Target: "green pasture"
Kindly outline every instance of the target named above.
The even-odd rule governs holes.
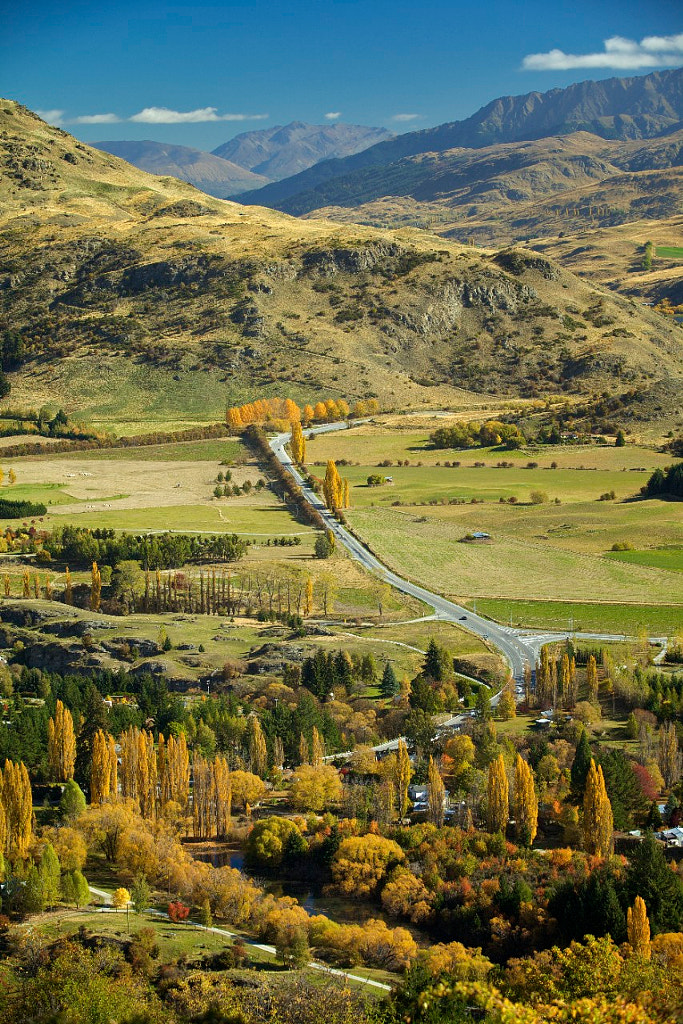
[[[575,630],[579,632],[606,632],[618,635],[636,636],[644,630],[653,636],[674,635],[683,628],[683,605],[614,604],[610,603],[526,600],[508,600],[485,598],[476,600],[476,611],[505,624],[542,630]]]
[[[224,438],[177,442],[155,445],[120,448],[108,448],[85,451],[48,454],[52,458],[73,459],[75,455],[80,460],[98,461],[105,460],[130,461],[184,461],[233,462],[247,457],[246,450],[238,440]]]
[[[676,259],[683,259],[683,247],[669,246],[657,246],[655,252],[657,257]]]
[[[104,528],[137,533],[175,531],[191,533],[235,533],[247,537],[260,538],[299,535],[303,538],[313,534],[311,528],[297,522],[284,505],[260,501],[254,502],[247,498],[216,499],[208,504],[174,505],[155,508],[114,509],[103,511],[81,511],[62,514],[48,514],[47,525],[68,523],[90,529]]]
[[[423,585],[453,597],[532,597],[545,600],[575,600],[585,595],[596,601],[672,604],[682,600],[676,577],[669,571],[602,558],[602,554],[616,539],[627,540],[637,532],[652,539],[658,528],[673,541],[681,539],[681,521],[672,514],[670,503],[640,502],[627,506],[630,515],[611,523],[612,503],[597,503],[568,509],[561,506],[519,507],[500,505],[431,506],[425,509],[371,508],[355,510],[347,514],[354,528],[391,567]],[[491,535],[489,542],[462,543],[463,536],[478,529]]]
[[[674,571],[683,572],[683,547],[678,548],[664,548],[648,550],[635,550],[608,552],[606,557],[612,559],[637,565],[642,565]]]

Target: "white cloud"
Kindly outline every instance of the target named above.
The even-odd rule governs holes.
[[[603,67],[619,70],[635,70],[677,66],[683,64],[683,33],[674,35],[645,37],[639,42],[618,36],[614,36],[604,41],[604,48],[602,52],[575,55],[566,53],[558,48],[548,52],[528,55],[522,60],[522,70],[566,70]]]
[[[147,107],[128,119],[132,122],[137,122],[149,124],[169,124],[232,121],[262,120],[268,118],[269,114],[235,114],[231,113],[219,114],[216,107],[207,107],[184,112],[172,110],[164,107]]]
[[[415,113],[400,113],[393,116],[391,120],[398,122],[409,122],[414,120],[419,119],[420,115]]]
[[[338,120],[341,116],[341,112],[329,112],[324,115],[327,120]]]
[[[115,113],[100,113],[102,114],[82,115],[74,118],[69,123],[85,125],[94,124],[111,124],[120,122],[121,119]]]
[[[63,116],[66,111],[53,109],[51,110],[37,110],[36,113],[41,119],[54,126],[61,126],[63,123]]]

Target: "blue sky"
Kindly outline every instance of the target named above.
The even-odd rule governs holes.
[[[578,80],[647,73],[658,68],[683,64],[683,14],[679,0],[539,0],[423,1],[385,0],[303,0],[185,4],[150,2],[25,2],[5,5],[0,36],[0,95],[21,101],[86,141],[148,138],[211,149],[240,132],[296,120],[383,125],[395,131],[412,130],[466,117],[496,96],[562,87]]]

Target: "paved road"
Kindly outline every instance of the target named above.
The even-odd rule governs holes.
[[[376,557],[350,531],[339,524],[320,498],[305,482],[285,448],[290,438],[290,433],[281,433],[268,442],[274,454],[299,485],[308,501],[319,513],[340,544],[368,570],[396,589],[421,601],[433,609],[436,619],[457,623],[482,638],[484,642],[497,649],[506,660],[517,683],[522,682],[526,663],[534,670],[542,644],[565,639],[576,635],[568,632],[539,633],[502,626],[405,579],[389,569]],[[306,434],[320,434],[348,429],[348,422],[336,422],[307,429]],[[594,639],[599,641],[624,640],[623,636],[607,634],[582,634],[582,639]]]

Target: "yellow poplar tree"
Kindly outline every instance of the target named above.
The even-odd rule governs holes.
[[[4,768],[2,791],[7,827],[6,851],[11,858],[26,859],[33,836],[32,823],[33,819],[31,787],[27,769],[22,761],[18,764],[6,760]]]
[[[293,459],[297,464],[301,464],[305,462],[306,448],[306,444],[301,424],[298,420],[291,422],[291,440],[290,445]]]
[[[26,599],[30,598],[30,576],[29,571],[25,569],[22,574],[22,596]]]
[[[589,700],[596,703],[598,697],[598,680],[596,659],[592,654],[588,658],[586,669],[586,677]]]
[[[509,788],[503,755],[501,754],[491,762],[488,772],[487,797],[487,826],[490,833],[504,832],[509,816]]]
[[[313,609],[313,581],[311,577],[308,577],[306,583],[304,606],[304,616],[311,616]]]
[[[73,778],[76,752],[75,736],[72,716],[69,710],[65,708],[61,700],[57,700],[55,716],[48,721],[48,761],[53,778],[58,782],[64,782]]]
[[[627,929],[628,941],[636,954],[647,960],[651,960],[650,927],[645,902],[640,896],[636,896],[633,908],[629,907],[627,911]]]
[[[316,768],[323,766],[324,749],[324,745],[317,728],[314,725],[312,732],[312,737],[310,761],[311,765]]]
[[[224,839],[230,834],[231,803],[232,797],[230,775],[226,759],[217,755],[213,764],[213,786],[215,801],[215,829],[217,838]]]
[[[96,562],[93,561],[91,573],[91,584],[90,607],[92,611],[98,611],[100,607],[101,597],[101,574]]]
[[[399,815],[402,820],[405,817],[408,805],[408,790],[412,771],[410,759],[405,741],[399,738],[398,744],[395,771],[395,777],[394,781],[399,805]]]
[[[516,833],[521,842],[529,846],[533,844],[537,832],[538,810],[538,802],[535,789],[533,772],[529,764],[518,754],[515,765],[515,811]]]
[[[326,469],[326,473],[323,485],[323,491],[326,503],[329,509],[336,510],[342,507],[343,499],[343,484],[334,460],[328,460]]]
[[[428,778],[428,801],[430,821],[438,827],[442,827],[444,821],[445,803],[445,787],[440,773],[431,755],[429,759]]]
[[[9,575],[6,572],[4,575],[4,593],[5,597],[11,597],[11,580]]]
[[[267,749],[266,740],[259,720],[255,713],[249,716],[248,725],[248,746],[252,773],[262,776],[266,773],[267,767]]]
[[[100,729],[95,735],[93,741],[90,783],[90,804],[100,804],[111,798],[115,798],[117,794],[117,762],[114,738]]]
[[[606,858],[613,852],[613,818],[611,806],[606,790],[602,768],[592,758],[587,777],[583,801],[584,818],[583,825],[584,847],[588,853]]]
[[[9,471],[8,478],[10,485],[13,485],[16,481],[17,477],[15,472],[13,468],[12,467]]]
[[[73,594],[71,574],[68,565],[65,569],[65,584],[64,599],[66,604],[71,605],[73,602]]]
[[[300,734],[299,749],[299,764],[302,765],[308,764],[310,755],[308,742],[303,732]]]

